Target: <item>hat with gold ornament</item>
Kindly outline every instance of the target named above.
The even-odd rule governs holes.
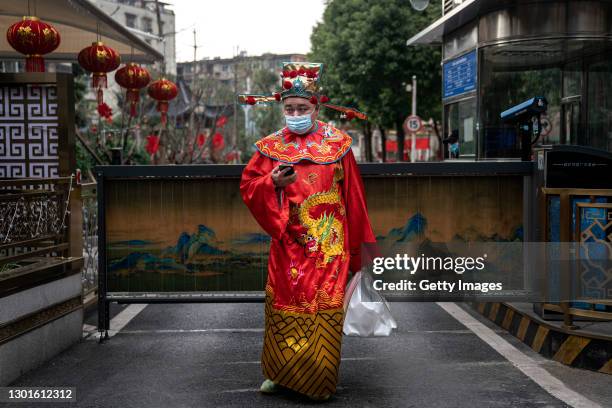
[[[323,64],[319,63],[305,62],[283,62],[281,75],[281,90],[270,95],[242,94],[238,95],[238,102],[245,105],[273,104],[281,101],[289,97],[300,97],[308,99],[311,103],[323,106],[341,112],[346,119],[350,120],[356,117],[363,120],[367,120],[367,115],[355,109],[329,103],[330,101],[329,97],[321,93],[322,88],[320,84],[323,71]]]

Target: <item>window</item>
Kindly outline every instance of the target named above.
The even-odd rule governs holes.
[[[125,13],[126,22],[126,26],[132,28],[136,28],[136,15],[131,14],[129,13]]]
[[[488,47],[481,49],[480,116],[482,141],[481,146],[483,150],[482,158],[518,158],[521,154],[520,136],[516,133],[518,128],[501,122],[500,113],[535,96],[544,96],[549,103],[546,117],[547,129],[542,135],[538,143],[547,144],[560,144],[561,127],[562,71],[563,52],[562,44],[553,40],[540,40],[531,42]]]
[[[501,123],[499,116],[501,112],[535,96],[544,96],[548,102],[548,110],[539,144],[574,144],[612,151],[612,61],[612,46],[608,40],[556,39],[539,39],[481,48],[480,110],[483,157],[518,157],[520,144],[516,135],[516,129]]]
[[[609,58],[589,65],[588,70],[588,145],[597,148],[606,150],[612,152],[612,63]]]
[[[476,132],[475,128],[476,120],[476,97],[467,99],[445,105],[445,128],[444,139],[449,139],[449,144],[445,144],[445,157],[449,157],[448,150],[449,146],[458,142],[458,146],[459,158],[470,157],[474,157],[476,152]],[[457,145],[451,147],[451,150],[455,151]]]
[[[151,18],[143,17],[142,20],[142,30],[148,33],[152,33],[153,31],[153,27],[152,20]]]

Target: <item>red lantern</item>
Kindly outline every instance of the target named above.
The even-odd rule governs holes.
[[[90,46],[85,48],[78,53],[78,63],[85,69],[93,73],[92,82],[92,87],[97,90],[97,95],[98,105],[103,102],[103,88],[107,88],[107,78],[106,74],[117,69],[120,63],[120,57],[118,53],[111,48],[106,46],[101,42],[95,42]]]
[[[150,84],[148,88],[148,93],[150,97],[158,101],[157,108],[161,115],[161,121],[162,125],[165,125],[167,120],[168,102],[176,97],[178,93],[177,86],[173,82],[163,78],[162,78]]]
[[[145,68],[133,63],[128,63],[115,73],[115,81],[121,86],[127,89],[127,99],[130,103],[130,115],[134,118],[136,115],[136,106],[140,98],[140,89],[144,88],[150,83],[150,77],[149,73]]]
[[[42,56],[55,50],[60,45],[60,36],[57,30],[51,25],[40,20],[36,17],[32,16],[24,16],[22,21],[15,23],[8,28],[6,36],[9,43],[16,51],[26,55],[26,72],[45,72],[44,60]]]

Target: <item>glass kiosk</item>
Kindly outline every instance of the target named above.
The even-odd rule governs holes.
[[[441,18],[409,40],[407,45],[422,44],[441,45],[443,53],[443,70],[444,138],[455,135],[458,141],[461,159],[484,160],[517,159],[521,158],[520,137],[514,126],[504,124],[500,119],[501,112],[534,96],[544,96],[548,102],[548,113],[542,120],[541,144],[554,144],[587,146],[612,152],[612,1],[587,1],[465,0],[452,10],[446,10]]]

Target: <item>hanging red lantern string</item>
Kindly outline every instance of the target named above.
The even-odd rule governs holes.
[[[145,68],[133,63],[128,63],[115,73],[115,80],[122,87],[127,88],[126,101],[130,103],[130,117],[136,117],[136,108],[137,104],[140,99],[140,90],[148,85],[150,81],[150,74]]]
[[[88,71],[92,72],[92,87],[97,90],[97,98],[98,104],[103,104],[103,88],[107,88],[107,73],[116,70],[120,63],[120,56],[116,51],[99,41],[92,43],[92,45],[81,50],[78,55],[78,61],[81,66]]]
[[[150,84],[148,88],[148,95],[152,98],[158,101],[157,110],[161,115],[161,120],[162,126],[165,126],[167,121],[168,102],[173,99],[178,95],[178,88],[173,82],[166,79],[166,78],[162,78]]]
[[[8,28],[6,36],[8,43],[17,51],[26,55],[26,72],[45,72],[45,65],[42,55],[52,52],[60,45],[60,36],[58,31],[50,24],[44,22],[33,16],[24,16],[22,21],[17,22],[13,24]]]

